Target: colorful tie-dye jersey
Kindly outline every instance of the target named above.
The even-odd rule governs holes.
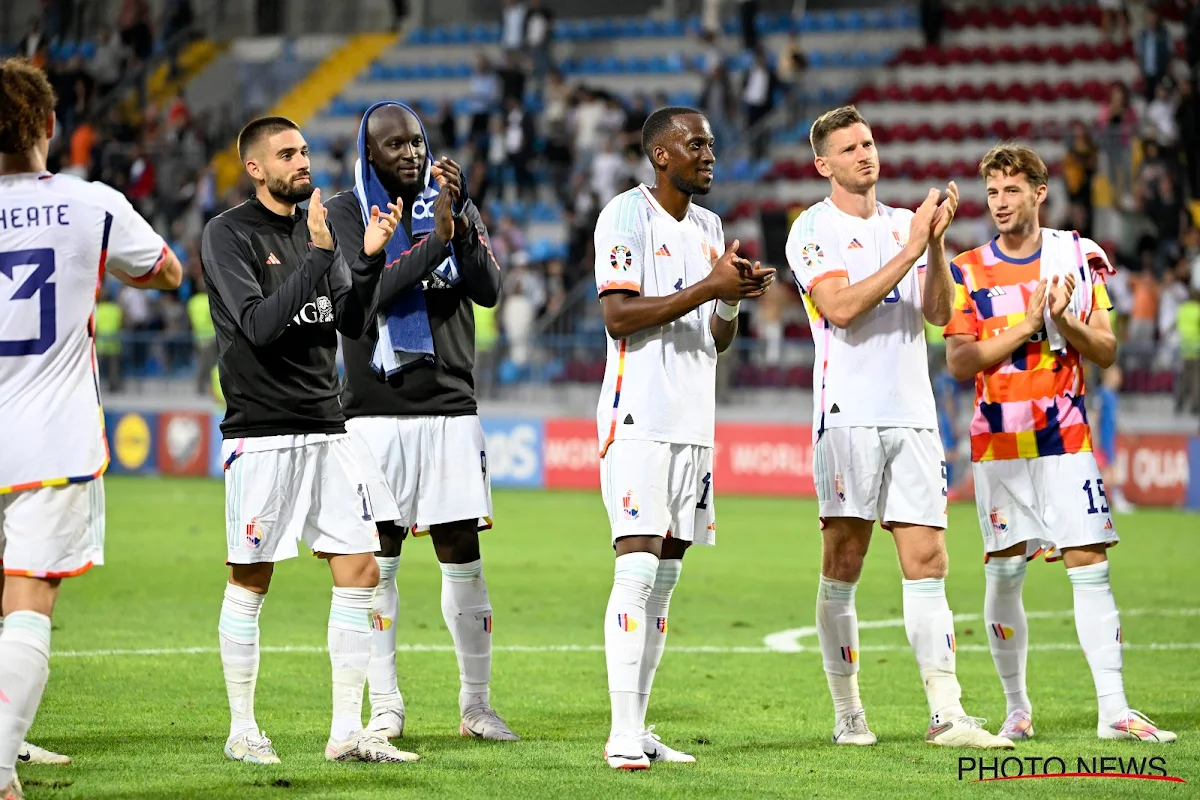
[[[970,429],[972,461],[982,461],[1027,458],[1092,451],[1092,443],[1084,402],[1084,380],[1080,354],[1068,344],[1066,353],[1055,353],[1049,348],[1044,329],[1002,361],[975,376],[976,408]],[[996,336],[1024,319],[1029,300],[1041,277],[1040,251],[1021,261],[1003,255],[993,241],[957,256],[950,266],[956,285],[953,317],[944,335],[966,335],[981,340]],[[1112,308],[1103,280],[1108,258],[1096,243],[1085,238],[1080,241],[1084,255],[1092,266],[1093,310]]]

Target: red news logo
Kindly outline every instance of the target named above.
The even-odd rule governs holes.
[[[1005,781],[1024,779],[1084,779],[1093,778],[1145,780],[1186,783],[1185,779],[1168,774],[1166,760],[1163,756],[1125,758],[1116,756],[1086,757],[1038,757],[1032,756],[1022,757],[1010,756],[1006,757],[959,757],[957,777],[958,781],[982,782]]]

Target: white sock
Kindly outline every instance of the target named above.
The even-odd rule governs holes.
[[[51,629],[51,618],[33,611],[15,611],[7,617],[5,626],[0,633],[0,787],[6,787],[13,779],[18,750],[33,722],[48,679]]]
[[[1028,640],[1028,626],[1022,598],[1022,589],[1027,563],[1024,556],[1000,557],[992,556],[985,565],[986,583],[984,613],[991,653],[1006,696],[1008,715],[1019,709],[1031,713],[1032,709],[1026,690],[1026,671]]]
[[[823,658],[824,669],[833,701],[836,721],[844,715],[862,708],[857,679],[859,668],[859,639],[855,600],[856,584],[829,579],[822,575],[819,581],[816,615],[818,639]]]
[[[929,578],[917,580],[903,580],[903,610],[906,632],[921,673],[930,708],[931,722],[935,724],[965,716],[960,702],[961,690],[955,674],[956,667],[953,619],[945,594],[944,579]]]
[[[462,564],[440,564],[443,575],[441,600],[444,619],[453,639],[460,671],[460,711],[464,712],[470,707],[489,704],[489,689],[492,654],[492,608],[482,570],[481,559]]]
[[[221,657],[231,715],[230,738],[247,731],[257,736],[259,732],[254,713],[254,698],[260,657],[259,650],[259,616],[265,596],[228,582],[225,591],[218,627]]]
[[[330,737],[336,740],[345,740],[362,728],[362,702],[371,650],[374,588],[333,587],[328,626],[328,646],[332,670],[333,696],[333,715]]]
[[[637,736],[642,730],[639,713],[642,706],[639,696],[640,681],[646,648],[646,637],[642,626],[650,624],[646,613],[648,601],[655,583],[659,560],[653,554],[638,552],[615,557],[614,583],[607,608],[604,627],[606,660],[612,712],[611,735]]]
[[[655,580],[645,607],[645,648],[639,672],[638,695],[638,709],[639,729],[644,729],[648,703],[655,675],[664,651],[668,628],[668,611],[671,595],[679,580],[682,567],[682,559],[667,559],[658,561]]]
[[[1100,722],[1112,722],[1127,706],[1122,674],[1122,636],[1119,614],[1109,582],[1109,564],[1107,560],[1098,564],[1070,568],[1066,570],[1073,587],[1075,620],[1078,638],[1092,672],[1098,700]]]
[[[400,557],[384,557],[376,556],[380,577],[374,600],[375,612],[372,621],[371,653],[368,669],[368,683],[371,712],[372,717],[386,710],[404,711],[404,704],[398,685],[396,662],[397,625],[399,601],[396,579]]]

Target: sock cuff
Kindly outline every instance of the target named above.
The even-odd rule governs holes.
[[[231,583],[227,583],[224,594],[224,598],[244,612],[251,612],[256,615],[261,608],[266,595],[257,593],[240,586]]]
[[[364,588],[334,587],[328,623],[330,627],[354,631],[372,631],[372,619],[371,614],[375,588]]]
[[[681,575],[682,567],[682,559],[667,559],[658,561],[655,574],[655,588],[661,590],[673,590],[678,583]]]
[[[1109,585],[1109,562],[1105,560],[1099,563],[1065,569],[1068,577],[1074,587],[1103,587]]]
[[[623,555],[616,557],[614,569],[616,578],[633,578],[644,582],[649,585],[653,584],[660,564],[659,559],[651,553],[637,552]]]
[[[13,641],[19,640],[25,642],[41,649],[48,653],[51,636],[51,618],[45,615],[34,611],[16,611],[6,616],[3,635],[6,640]]]
[[[461,564],[453,564],[439,563],[440,568],[442,573],[445,578],[451,581],[464,582],[469,582],[481,576],[482,574],[482,562],[480,558],[473,561]]]
[[[820,597],[829,599],[838,600],[849,601],[854,599],[857,587],[857,583],[840,581],[821,575],[819,581],[818,593]]]
[[[397,573],[400,560],[400,556],[388,557],[376,556],[375,559],[379,568],[380,576],[379,585],[384,586],[394,579]]]
[[[375,587],[334,587],[332,591],[332,604],[341,608],[369,609],[375,594]]]
[[[945,597],[945,582],[943,578],[929,578],[925,579],[911,580],[902,579],[903,594],[909,596],[941,597]]]
[[[1014,556],[1012,557],[990,557],[985,564],[985,574],[989,576],[1002,577],[1015,577],[1024,575],[1027,567],[1027,561],[1024,556]]]

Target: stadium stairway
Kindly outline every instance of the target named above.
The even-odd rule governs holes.
[[[478,56],[485,53],[494,64],[500,62],[499,24],[456,24],[414,30],[406,39],[383,52],[304,128],[314,151],[314,181],[324,186],[334,170],[328,144],[337,139],[352,139],[362,112],[372,103],[385,98],[405,101],[430,118],[449,100],[457,114],[466,115],[469,106],[464,90]],[[601,18],[557,21],[552,58],[569,84],[599,88],[628,100],[636,96],[660,97],[671,103],[695,105],[703,82],[697,68],[704,51],[699,37],[699,19]],[[768,52],[777,52],[790,32],[797,32],[811,64],[806,82],[807,103],[829,105],[844,101],[865,76],[894,57],[898,47],[918,42],[916,15],[910,9],[820,12],[793,19],[789,14],[762,15],[759,26]],[[536,203],[488,203],[491,212],[531,221],[526,233],[535,254],[545,258],[563,255],[566,233],[561,210],[545,188]],[[718,163],[719,178],[760,177],[766,166],[742,157]],[[725,22],[725,50],[732,71],[743,71],[749,63],[749,54],[733,50],[739,31],[737,20]],[[538,111],[537,97],[526,97],[529,110]]]
[[[170,75],[169,64],[163,63],[153,70],[146,80],[146,100],[152,104],[160,104],[182,91],[189,81],[206,69],[227,48],[227,44],[205,39],[198,39],[188,43],[180,54],[178,61],[178,73],[173,79]],[[122,113],[129,117],[137,113],[137,97],[130,95],[121,106]]]
[[[323,108],[352,80],[384,52],[395,45],[399,37],[393,33],[367,33],[349,36],[341,46],[328,53],[311,71],[276,102],[268,113],[288,117],[304,128],[319,110]],[[214,157],[212,165],[220,194],[228,191],[241,178],[242,168],[237,152],[235,141]]]

